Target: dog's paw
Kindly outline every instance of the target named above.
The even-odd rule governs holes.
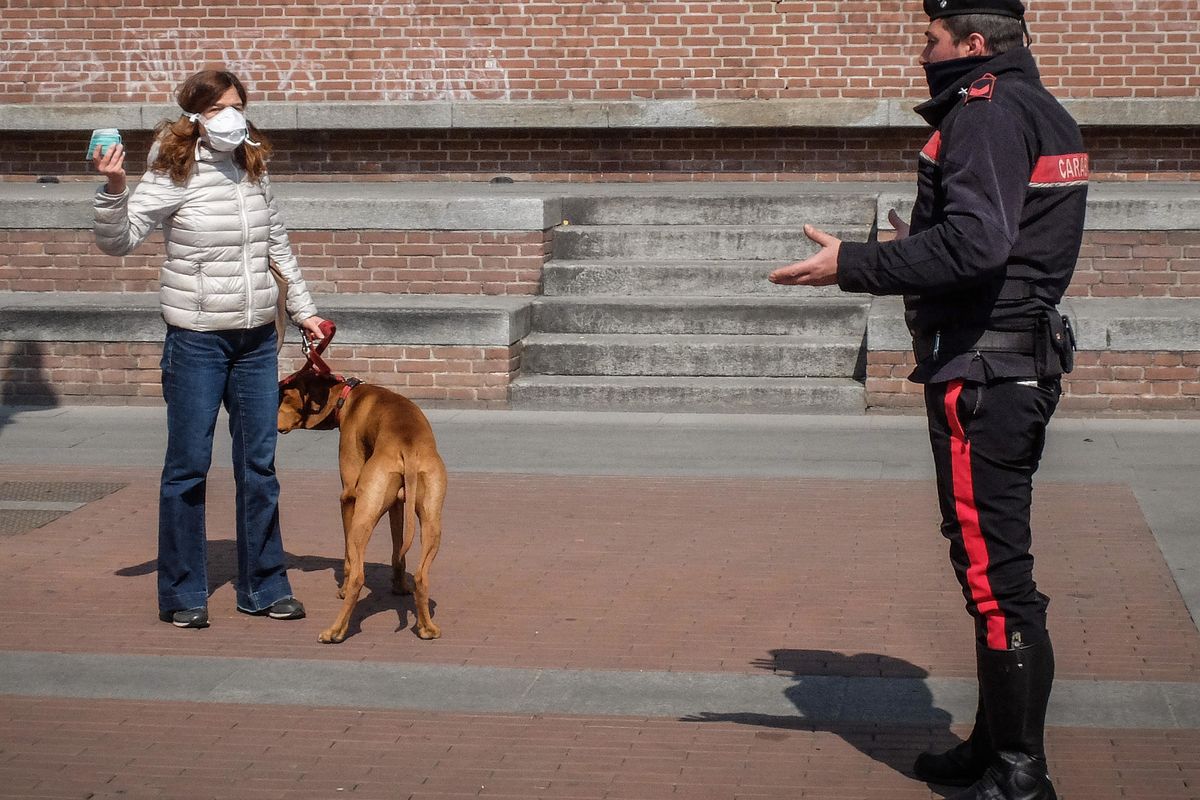
[[[344,641],[346,635],[345,632],[339,632],[332,628],[330,628],[320,633],[318,638],[321,643],[340,643]]]
[[[440,638],[441,634],[441,631],[439,627],[431,622],[426,626],[417,625],[416,632],[419,637],[426,640]]]
[[[412,595],[414,590],[414,580],[411,576],[405,575],[401,577],[393,579],[392,588],[392,593],[398,595]]]

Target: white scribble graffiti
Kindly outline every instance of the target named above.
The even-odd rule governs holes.
[[[159,37],[140,41],[125,51],[125,58],[116,72],[124,79],[120,92],[128,98],[152,97],[163,92],[169,92],[201,57],[199,50],[181,43],[177,31],[169,31]]]
[[[32,31],[26,36],[7,36],[0,40],[0,73],[8,84],[22,86],[21,90],[36,95],[47,96],[62,100],[86,99],[91,85],[105,77],[108,69],[93,52],[76,49],[66,51],[56,44],[52,37],[43,36],[40,31]]]
[[[155,102],[169,100],[181,80],[201,68],[222,64],[242,76],[253,93],[325,93],[326,75],[345,71],[328,67],[344,55],[303,45],[305,37],[289,37],[278,29],[245,27],[230,31],[220,31],[215,38],[198,31],[167,30],[152,36],[129,36],[116,52],[117,62],[107,64],[87,48],[69,47],[59,31],[34,31],[24,37],[5,37],[0,44],[0,72],[9,86],[34,95],[56,99],[92,99],[98,91],[97,83],[115,83],[114,95],[127,101]],[[493,43],[486,37],[472,36],[467,28],[465,43],[445,48],[430,38],[385,48],[370,62],[352,65],[365,75],[352,81],[352,91],[390,101],[421,100],[511,100],[510,77]],[[394,19],[420,20],[422,6],[417,3],[378,0],[365,6],[365,16],[377,26]],[[511,3],[519,19],[525,15],[525,2]]]
[[[315,50],[288,51],[264,46],[253,45],[247,48],[232,50],[226,57],[227,68],[240,75],[247,75],[257,90],[270,89],[281,92],[296,91],[316,91],[320,89],[320,78],[324,69],[319,52]]]
[[[494,55],[472,40],[468,50],[449,51],[442,48],[432,48],[434,52],[423,60],[429,67],[385,68],[377,70],[368,90],[384,101],[452,100],[511,100],[511,87],[507,73]]]
[[[283,92],[319,89],[319,74],[312,66],[317,55],[316,51],[297,51],[260,44],[236,45],[220,51],[220,58],[213,59],[211,50],[204,50],[204,41],[200,39],[184,42],[176,31],[171,31],[160,36],[140,42],[127,50],[125,59],[117,73],[125,78],[121,92],[129,98],[169,95],[182,79],[207,65],[220,64],[245,78],[253,92],[272,90]],[[264,41],[263,32],[251,29],[238,32],[250,42]]]
[[[368,91],[386,101],[445,100],[511,100],[511,86],[508,74],[486,41],[476,37],[470,37],[464,48],[444,48],[434,44],[413,49],[397,50],[392,58],[385,52],[383,60],[410,64],[405,68],[382,67],[376,70]],[[419,8],[415,2],[373,2],[368,8],[368,15],[373,18],[419,18]],[[525,2],[516,2],[517,19],[524,19]]]

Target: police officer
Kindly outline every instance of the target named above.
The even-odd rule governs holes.
[[[769,278],[777,284],[838,285],[845,291],[903,295],[917,365],[909,379],[923,384],[945,538],[950,541],[950,558],[975,624],[979,707],[970,738],[945,754],[921,754],[913,769],[919,778],[938,783],[970,787],[950,800],[1043,800],[1056,797],[1046,766],[1042,732],[1055,664],[1045,620],[1048,600],[1034,584],[1030,524],[1032,480],[1043,450],[1045,430],[1059,399],[1061,374],[1071,369],[1073,344],[1068,321],[1056,309],[1071,279],[1082,238],[1089,164],[1077,124],[1044,88],[1029,50],[1020,0],[923,0],[929,23],[922,59],[932,98],[915,109],[934,129],[919,155],[918,195],[909,226],[890,212],[898,237],[890,242],[846,243],[807,225],[805,231],[821,248],[813,257],[776,270]]]

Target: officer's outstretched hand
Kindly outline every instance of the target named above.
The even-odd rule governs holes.
[[[888,214],[888,220],[895,231],[894,240],[904,239],[909,235],[910,227],[909,223],[904,221],[899,215],[896,209],[892,207]]]
[[[775,270],[767,277],[771,282],[782,285],[798,285],[821,286],[837,284],[837,265],[841,240],[810,225],[804,225],[804,232],[809,238],[820,246],[820,250],[809,258]]]

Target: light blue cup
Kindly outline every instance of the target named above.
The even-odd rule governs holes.
[[[120,144],[122,140],[118,129],[114,128],[94,129],[84,159],[90,161],[97,146],[102,147],[101,156],[107,154],[109,148],[113,145]]]

